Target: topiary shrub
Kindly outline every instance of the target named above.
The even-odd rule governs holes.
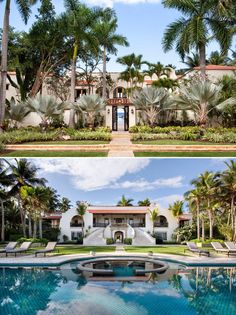
[[[127,245],[132,245],[132,238],[124,238],[124,244]]]
[[[106,240],[106,244],[109,245],[115,244],[114,243],[114,239],[112,238],[107,238]]]

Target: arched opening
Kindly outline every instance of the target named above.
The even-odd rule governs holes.
[[[113,98],[126,98],[127,96],[126,97],[126,92],[125,88],[121,87],[116,87],[113,92]]]
[[[162,215],[160,215],[160,217],[159,215],[154,223],[154,227],[168,227],[168,222],[166,217]]]
[[[124,233],[121,231],[116,231],[114,234],[114,239],[115,243],[123,243],[124,239]]]
[[[77,215],[73,217],[70,222],[70,227],[81,227],[83,226],[83,222],[81,217],[78,215]]]

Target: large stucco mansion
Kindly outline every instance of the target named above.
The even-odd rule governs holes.
[[[88,206],[86,213],[82,219],[78,214],[75,208],[72,208],[66,212],[60,215],[53,215],[45,217],[46,220],[51,220],[52,225],[60,227],[60,241],[63,241],[65,238],[69,240],[76,240],[81,235],[82,231],[85,235],[84,241],[84,245],[106,245],[106,240],[112,238],[117,243],[123,243],[125,238],[131,238],[133,245],[155,245],[155,240],[151,235],[154,231],[158,238],[164,241],[171,241],[173,232],[179,227],[191,222],[191,214],[184,214],[176,218],[169,209],[163,209],[158,206],[158,217],[156,221],[152,223],[150,216],[150,212],[157,208],[157,206],[154,202],[150,207],[132,206],[127,207],[113,206]]]
[[[130,86],[129,82],[120,79],[120,73],[116,72],[109,73],[112,83],[107,85],[107,104],[103,114],[105,119],[104,121],[105,125],[109,127],[114,131],[128,131],[130,127],[137,124],[139,121],[139,116],[138,112],[127,95],[127,90]],[[101,73],[93,73],[94,81],[88,84],[87,80],[77,79],[75,90],[75,101],[78,101],[81,96],[91,94],[101,94],[102,90],[101,85]],[[215,82],[225,75],[234,76],[236,71],[236,66],[207,65],[206,69],[206,73],[209,79]],[[164,74],[162,77],[168,77],[173,80],[178,80],[189,79],[200,72],[200,67],[196,67],[180,76],[176,75],[175,70],[170,68],[168,75]],[[23,123],[24,126],[37,126],[41,121],[37,114],[32,113],[26,117]],[[12,86],[8,80],[7,85],[7,99],[13,97],[17,99],[19,91]],[[145,76],[143,82],[136,84],[140,87],[147,87],[152,85],[153,81],[157,80],[157,76],[155,74],[153,77]],[[42,86],[41,93],[43,95],[56,95],[50,86],[46,81]],[[67,110],[64,115],[64,120],[67,124],[69,120],[69,111]],[[11,76],[12,81],[16,82],[16,74],[12,72],[8,74]],[[123,118],[120,124],[119,122],[119,113]],[[68,100],[70,100],[70,95],[68,94]]]

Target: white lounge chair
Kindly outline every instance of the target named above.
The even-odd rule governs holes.
[[[48,253],[55,251],[56,249],[57,242],[48,242],[47,246],[43,249],[41,250],[35,251],[35,257],[37,257],[37,254],[43,253],[45,258],[47,252]]]
[[[225,244],[229,251],[229,255],[232,254],[236,254],[236,246],[234,242],[225,242]]]
[[[207,250],[205,250],[198,248],[194,242],[187,242],[188,249],[185,249],[184,252],[187,250],[191,251],[192,252],[200,254],[198,255],[201,256],[203,254],[207,255],[208,257],[210,256],[210,252]]]
[[[12,250],[15,249],[16,245],[17,247],[17,242],[9,242],[5,247],[4,249],[0,249],[0,253],[4,253],[8,250]]]
[[[224,248],[221,243],[217,242],[211,242],[211,244],[214,249],[217,253],[221,252],[222,253],[226,253],[229,257],[229,250],[228,248]]]
[[[17,253],[22,253],[22,252],[26,253],[29,249],[32,243],[33,242],[23,242],[21,246],[18,248],[10,250],[6,250],[6,256],[8,256],[8,254],[14,253],[16,258]]]

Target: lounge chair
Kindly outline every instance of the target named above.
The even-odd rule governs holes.
[[[222,243],[216,242],[211,242],[211,244],[215,251],[218,253],[218,252],[227,253],[228,257],[230,253],[230,252],[228,248],[224,248],[221,244]]]
[[[44,249],[36,251],[35,253],[35,257],[37,257],[37,254],[43,253],[45,258],[47,252],[48,253],[55,251],[56,249],[57,242],[48,242],[47,246]]]
[[[225,244],[229,251],[229,255],[232,254],[236,254],[236,246],[234,242],[225,242]]]
[[[9,242],[5,247],[4,249],[0,249],[0,253],[4,253],[8,250],[12,250],[15,249],[16,245],[17,247],[17,242]]]
[[[188,248],[184,250],[184,253],[187,249],[188,250],[192,252],[200,254],[198,255],[201,256],[203,254],[207,255],[208,257],[210,256],[210,252],[207,250],[205,250],[198,248],[194,242],[187,242],[187,244]]]
[[[26,253],[29,249],[32,243],[33,242],[23,242],[19,248],[14,249],[10,250],[6,250],[6,256],[8,256],[8,254],[13,253],[14,253],[16,258],[17,253],[24,253],[22,252]]]

